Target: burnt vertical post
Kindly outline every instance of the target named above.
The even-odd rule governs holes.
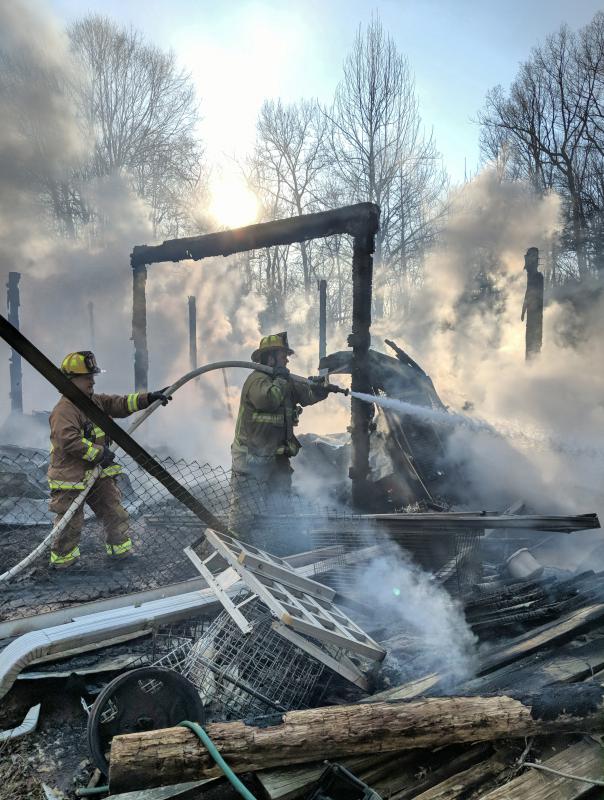
[[[90,341],[90,348],[94,351],[96,347],[95,338],[95,333],[94,310],[94,305],[92,301],[89,301],[88,304],[89,323]]]
[[[148,372],[149,364],[147,338],[146,286],[147,274],[147,268],[145,264],[133,266],[133,302],[132,325],[132,338],[134,345],[134,382],[136,391],[148,391]]]
[[[196,302],[196,298],[193,296],[188,296],[188,315],[189,337],[189,350],[190,370],[192,371],[197,368],[197,325]]]
[[[327,310],[326,306],[327,294],[327,281],[323,279],[318,280],[319,302],[319,360],[323,359],[327,353]]]
[[[22,371],[21,356],[12,348],[9,362],[10,388],[11,412],[22,413],[23,409],[22,384]],[[19,329],[19,313],[20,299],[19,282],[22,274],[16,272],[9,272],[7,287],[7,316],[8,320],[15,328]]]
[[[352,265],[353,289],[352,333],[348,338],[348,344],[353,348],[352,371],[352,392],[371,393],[371,387],[368,358],[371,339],[370,335],[373,269],[373,254],[375,247],[375,234],[355,235],[353,242],[353,261]],[[353,397],[351,404],[351,427],[352,461],[349,473],[352,483],[352,501],[355,506],[361,508],[366,506],[368,498],[369,452],[369,428],[373,412],[373,406]]]
[[[538,356],[542,346],[543,324],[544,286],[544,275],[538,270],[539,264],[539,251],[537,247],[530,247],[525,254],[525,268],[527,275],[527,286],[521,316],[521,322],[526,318],[525,359],[528,361]]]

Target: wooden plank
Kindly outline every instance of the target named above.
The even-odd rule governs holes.
[[[511,663],[548,645],[568,639],[585,629],[604,619],[604,603],[596,603],[568,613],[565,617],[537,628],[528,634],[517,637],[504,647],[492,651],[482,659],[477,675],[481,676],[493,671],[497,668]],[[384,691],[362,701],[369,702],[409,699],[425,694],[434,694],[442,679],[440,673],[432,673],[407,683]]]
[[[251,572],[258,576],[267,577],[289,587],[296,589],[312,596],[330,601],[335,597],[336,592],[332,588],[301,575],[289,568],[285,568],[255,555],[244,551],[239,556],[239,562]]]
[[[340,759],[341,763],[384,798],[396,798],[402,800],[415,797],[418,792],[423,791],[466,768],[479,762],[493,751],[490,744],[478,744],[460,751],[458,746],[450,746],[431,751],[418,750]],[[263,788],[265,800],[298,800],[307,796],[325,768],[324,761],[316,764],[279,768],[257,772],[256,776]],[[424,777],[418,779],[418,767],[428,765]]]
[[[507,689],[517,688],[526,691],[535,691],[554,682],[565,683],[586,679],[604,667],[604,636],[600,636],[585,643],[570,642],[560,648],[552,648],[532,654],[520,660],[488,674],[465,682],[456,691],[475,693],[500,692]]]
[[[516,660],[522,656],[535,651],[548,644],[570,638],[580,631],[585,629],[604,618],[604,603],[595,603],[569,613],[560,619],[542,626],[531,632],[530,636],[525,635],[518,637],[505,647],[490,654],[481,661],[479,675],[484,674],[499,666]]]
[[[552,515],[526,515],[498,514],[479,512],[427,512],[425,513],[409,513],[362,515],[356,519],[371,520],[387,525],[390,529],[411,530],[452,531],[470,529],[494,529],[498,528],[557,532],[562,533],[571,533],[577,531],[601,528],[597,513],[592,513],[572,516]]]
[[[466,800],[472,792],[477,791],[479,787],[501,775],[508,765],[507,759],[500,752],[454,775],[421,793],[412,795],[415,800]],[[390,800],[403,800],[404,795],[396,793],[390,796]]]
[[[529,767],[525,773],[500,787],[482,795],[481,800],[575,800],[595,790],[593,785],[533,770]],[[542,763],[547,767],[581,777],[602,780],[603,772],[603,754],[602,747],[594,741],[584,741],[564,749]]]
[[[383,797],[393,800],[412,800],[418,793],[426,791],[450,777],[483,761],[492,751],[492,746],[488,744],[478,744],[460,751],[459,748],[445,747],[431,751],[419,751],[407,769],[401,770],[399,764],[395,773],[383,780],[378,780],[373,783],[362,774],[362,778]]]
[[[263,790],[263,797],[267,800],[295,800],[306,797],[308,791],[318,780],[325,769],[325,762],[317,762],[312,764],[268,770],[262,770],[254,773]],[[393,761],[393,753],[378,756],[372,755],[341,759],[340,763],[356,775],[360,775],[365,768],[375,767]]]
[[[184,552],[198,570],[221,603],[242,632],[245,634],[251,633],[253,627],[245,618],[238,608],[233,602],[223,587],[225,577],[230,570],[226,570],[216,578],[191,547],[185,547]],[[233,578],[232,586],[239,580],[239,576],[231,569],[236,578]]]

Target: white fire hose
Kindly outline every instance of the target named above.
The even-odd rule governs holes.
[[[0,583],[6,582],[20,573],[25,569],[47,548],[50,543],[67,525],[82,505],[97,479],[102,474],[102,467],[96,466],[91,472],[82,489],[67,510],[59,522],[39,544],[36,548],[32,551],[19,563],[0,575]],[[179,389],[191,380],[211,371],[233,367],[261,371],[269,375],[273,375],[273,369],[265,365],[246,361],[220,361],[205,365],[187,373],[165,390],[165,395],[172,395]],[[146,409],[139,414],[126,431],[131,435],[161,404],[162,400],[156,400]],[[313,385],[313,381],[301,376],[290,374],[290,378],[295,381]],[[333,385],[332,391],[348,392]]]

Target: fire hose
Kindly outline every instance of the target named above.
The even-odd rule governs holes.
[[[68,380],[53,364],[0,314],[0,334],[3,339],[98,425],[127,453],[144,469],[159,480],[170,493],[182,502],[206,524],[216,529],[224,531],[226,527],[212,514],[184,487],[175,480],[157,461],[129,436],[162,402],[156,401],[138,416],[126,432]],[[59,522],[36,548],[17,564],[0,576],[0,583],[6,582],[29,566],[76,514],[102,471],[98,465],[92,471],[84,487]],[[239,367],[262,371],[272,375],[274,371],[270,367],[252,362],[238,361],[222,361],[206,365],[184,375],[166,390],[166,394],[172,394],[191,380],[213,370],[231,367]],[[348,390],[327,383],[325,378],[311,379],[291,375],[292,380],[325,387],[327,391],[348,394]]]

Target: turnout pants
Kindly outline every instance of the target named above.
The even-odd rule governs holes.
[[[292,478],[293,470],[290,465],[290,460],[288,456],[277,456],[268,462],[250,465],[248,470],[241,472],[233,470],[231,478],[231,499],[229,519],[229,527],[242,541],[254,544],[250,537],[250,523],[254,515],[265,512],[267,508],[266,498],[274,499],[276,507],[282,506],[287,507],[292,488]]]
[[[85,501],[103,525],[105,535],[107,555],[119,556],[131,549],[132,545],[129,536],[128,514],[121,503],[122,494],[113,477],[98,478]],[[84,521],[84,504],[82,504],[67,525],[56,537],[52,545],[51,562],[58,563],[68,563],[79,556],[79,543]],[[49,507],[55,514],[55,525],[59,523],[74,500],[81,493],[77,490],[52,490]]]

